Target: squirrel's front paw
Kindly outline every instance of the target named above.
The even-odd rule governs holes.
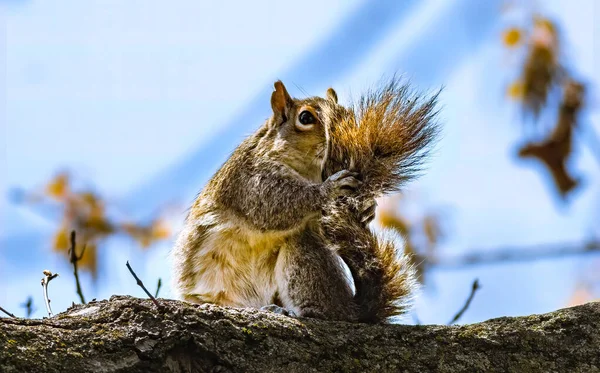
[[[345,196],[350,195],[356,191],[356,189],[363,183],[357,179],[358,173],[347,170],[342,170],[328,177],[323,184],[324,189],[328,195],[334,198],[340,196]]]
[[[374,199],[369,199],[364,202],[362,207],[362,211],[359,214],[359,218],[360,222],[366,226],[375,218],[377,203],[375,199],[373,198]]]

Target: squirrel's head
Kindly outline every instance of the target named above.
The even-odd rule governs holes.
[[[290,96],[282,82],[277,80],[274,85],[275,89],[271,97],[271,103],[273,114],[267,123],[269,136],[273,141],[269,153],[296,170],[301,175],[316,182],[321,182],[321,173],[324,162],[327,157],[328,143],[328,131],[331,114],[344,108],[337,103],[337,93],[331,88],[327,89],[326,98],[316,97],[311,97],[303,99],[295,99]]]

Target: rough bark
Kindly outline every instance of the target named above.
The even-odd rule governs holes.
[[[158,311],[151,301],[116,295],[108,301],[92,302],[85,306],[76,306],[52,318],[37,320],[0,318],[0,372],[325,372],[600,372],[600,303],[591,303],[546,314],[512,318],[505,317],[467,326],[446,326],[366,325],[292,318],[248,309],[231,309],[210,305],[196,305],[161,299],[162,308]]]

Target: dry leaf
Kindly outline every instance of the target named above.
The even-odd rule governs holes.
[[[510,84],[507,90],[507,94],[511,99],[520,100],[523,98],[524,94],[524,87],[522,82],[521,81],[517,81]]]
[[[68,249],[69,245],[69,235],[66,227],[61,227],[57,233],[56,231],[53,241],[53,248],[55,251],[59,251]]]
[[[47,184],[46,189],[46,194],[51,197],[58,200],[65,198],[69,190],[69,177],[67,173],[59,173]]]

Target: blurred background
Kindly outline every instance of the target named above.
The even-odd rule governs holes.
[[[407,323],[448,323],[472,295],[472,301],[458,322],[475,322],[494,317],[546,312],[600,298],[600,29],[600,6],[595,0],[561,1],[454,0],[400,1],[343,0],[290,2],[272,1],[82,1],[0,0],[2,24],[0,167],[0,306],[19,316],[46,316],[40,280],[44,269],[60,274],[48,287],[54,313],[83,300],[77,293],[70,253],[70,230],[77,230],[75,253],[84,301],[119,294],[145,296],[125,267],[127,259],[153,294],[161,279],[160,297],[170,297],[168,252],[194,197],[235,146],[270,115],[269,99],[273,81],[282,79],[293,96],[321,95],[332,85],[342,101],[348,103],[385,76],[401,73],[420,91],[432,92],[444,86],[440,101],[443,134],[422,178],[408,186],[403,194],[381,200],[375,224],[402,232],[419,268],[423,290]],[[480,289],[471,294],[476,278]]]

